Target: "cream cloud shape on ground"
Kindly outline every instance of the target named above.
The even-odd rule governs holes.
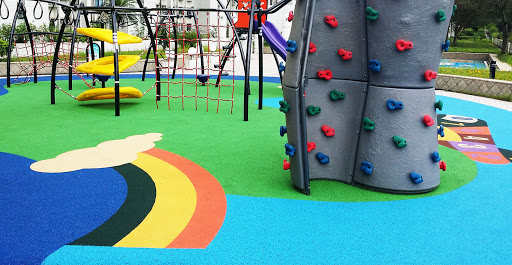
[[[33,163],[30,167],[33,171],[48,173],[56,173],[69,172],[84,169],[103,168],[117,166],[130,163],[137,159],[137,153],[146,151],[154,147],[156,141],[160,141],[162,134],[158,133],[149,133],[144,135],[136,135],[128,137],[125,139],[108,141],[101,143],[95,147],[75,150],[63,153],[54,158],[40,161]]]

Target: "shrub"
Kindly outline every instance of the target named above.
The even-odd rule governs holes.
[[[8,52],[8,41],[6,41],[2,39],[0,39],[0,57],[6,56]]]

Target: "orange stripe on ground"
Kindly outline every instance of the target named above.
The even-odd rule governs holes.
[[[206,170],[188,159],[161,149],[154,148],[144,152],[149,155],[153,156],[166,162],[174,166],[188,176],[195,188],[197,196],[197,200],[196,209],[189,223],[176,239],[169,244],[166,248],[198,248],[205,249],[215,237],[222,225],[225,217],[227,205],[224,191],[218,180]]]

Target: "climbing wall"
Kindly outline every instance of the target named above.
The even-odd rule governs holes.
[[[445,37],[454,5],[453,0],[413,1],[397,1],[371,0],[365,1],[303,0],[297,2],[288,48],[287,63],[283,80],[284,99],[281,103],[281,111],[286,113],[286,129],[288,142],[284,149],[288,157],[283,167],[291,170],[292,181],[297,188],[309,194],[309,179],[331,179],[385,192],[402,193],[422,193],[435,189],[440,183],[440,159],[438,153],[437,133],[443,134],[436,124],[436,106],[442,109],[442,103],[436,103],[434,88],[442,50],[447,48]],[[447,165],[441,161],[441,168]]]

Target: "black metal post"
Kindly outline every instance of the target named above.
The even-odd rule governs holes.
[[[256,7],[256,2],[253,1],[255,0],[251,0],[251,8],[249,12],[250,15],[249,26],[247,42],[247,54],[246,59],[247,57],[246,68],[245,76],[244,93],[244,121],[248,121],[248,109],[250,89],[250,81],[249,83],[250,75],[250,64],[252,48],[252,34],[254,26],[254,15]]]
[[[100,57],[98,58],[101,58],[105,57],[105,45],[104,41],[101,41],[100,44]],[[105,81],[101,81],[102,87],[103,88],[107,87],[106,86],[106,82]],[[105,24],[102,21],[101,25],[101,28],[105,28]]]
[[[37,70],[36,57],[34,43],[34,37],[28,19],[26,10],[26,6],[23,5],[22,8],[23,16],[26,26],[29,35],[29,39],[31,47],[33,63],[33,67],[34,83],[37,83]]]
[[[114,67],[115,85],[114,89],[115,95],[115,116],[120,116],[120,89],[119,80],[120,82],[119,71],[118,43],[117,36],[117,22],[116,18],[117,16],[117,12],[114,8],[112,11],[112,33],[113,37],[114,55]],[[112,8],[116,7],[115,6],[115,1],[111,1],[112,5]]]
[[[56,70],[59,58],[58,56],[59,56],[60,47],[63,37],[66,25],[66,23],[62,23],[59,33],[55,48],[55,49],[52,66],[51,83],[51,104],[55,104],[55,99],[56,79]],[[73,9],[69,8],[64,10],[65,14],[65,16],[64,21],[68,21],[72,10]],[[71,1],[70,5],[73,6],[77,0],[71,0]]]
[[[263,51],[262,20],[262,9],[260,5],[260,4],[259,0],[257,4],[258,10],[258,36],[259,58],[259,96],[258,109],[262,110],[263,92]]]
[[[145,8],[141,0],[137,0],[139,7],[144,9],[142,13],[146,23],[148,30],[148,34],[151,40],[153,48],[156,71],[156,85],[157,83],[156,92],[156,100],[160,100],[161,91],[160,76],[160,67],[158,61],[156,37],[157,31],[154,35],[153,33],[150,22],[148,16],[148,11],[146,7]],[[149,52],[151,50],[148,50],[148,54]]]
[[[22,3],[23,2],[19,1],[17,6],[16,13],[15,11],[14,18],[12,24],[9,40],[9,44],[7,54],[7,80],[6,78],[7,83],[7,87],[9,87],[11,86],[10,73],[11,72],[10,69],[12,52],[13,36],[16,25],[16,23],[20,10]]]
[[[73,78],[73,67],[74,51],[76,39],[76,35],[77,35],[76,29],[79,27],[80,17],[82,13],[82,9],[77,12],[77,18],[75,21],[72,38],[71,43],[69,59],[68,72],[68,89],[72,91],[73,82],[72,84]],[[80,2],[80,6],[84,6],[84,4]]]
[[[201,35],[200,32],[199,27],[198,20],[197,16],[195,12],[192,12],[193,14],[194,21],[196,25],[197,32],[197,36],[201,61],[200,59],[201,67],[201,74],[203,75],[205,71],[204,68],[204,58]]]
[[[491,79],[495,79],[496,67],[496,61],[491,61],[490,64],[490,77]]]
[[[94,47],[93,37],[89,37],[88,39],[91,52],[91,61],[95,60]],[[90,13],[86,10],[84,10],[83,14],[85,19],[86,27],[89,28],[91,27],[88,16],[89,14]],[[94,77],[93,80],[92,85],[95,86],[96,84],[96,80]],[[89,59],[87,55],[86,57],[86,61],[89,62]],[[80,17],[79,15],[78,18]],[[87,53],[87,50],[86,51]]]

